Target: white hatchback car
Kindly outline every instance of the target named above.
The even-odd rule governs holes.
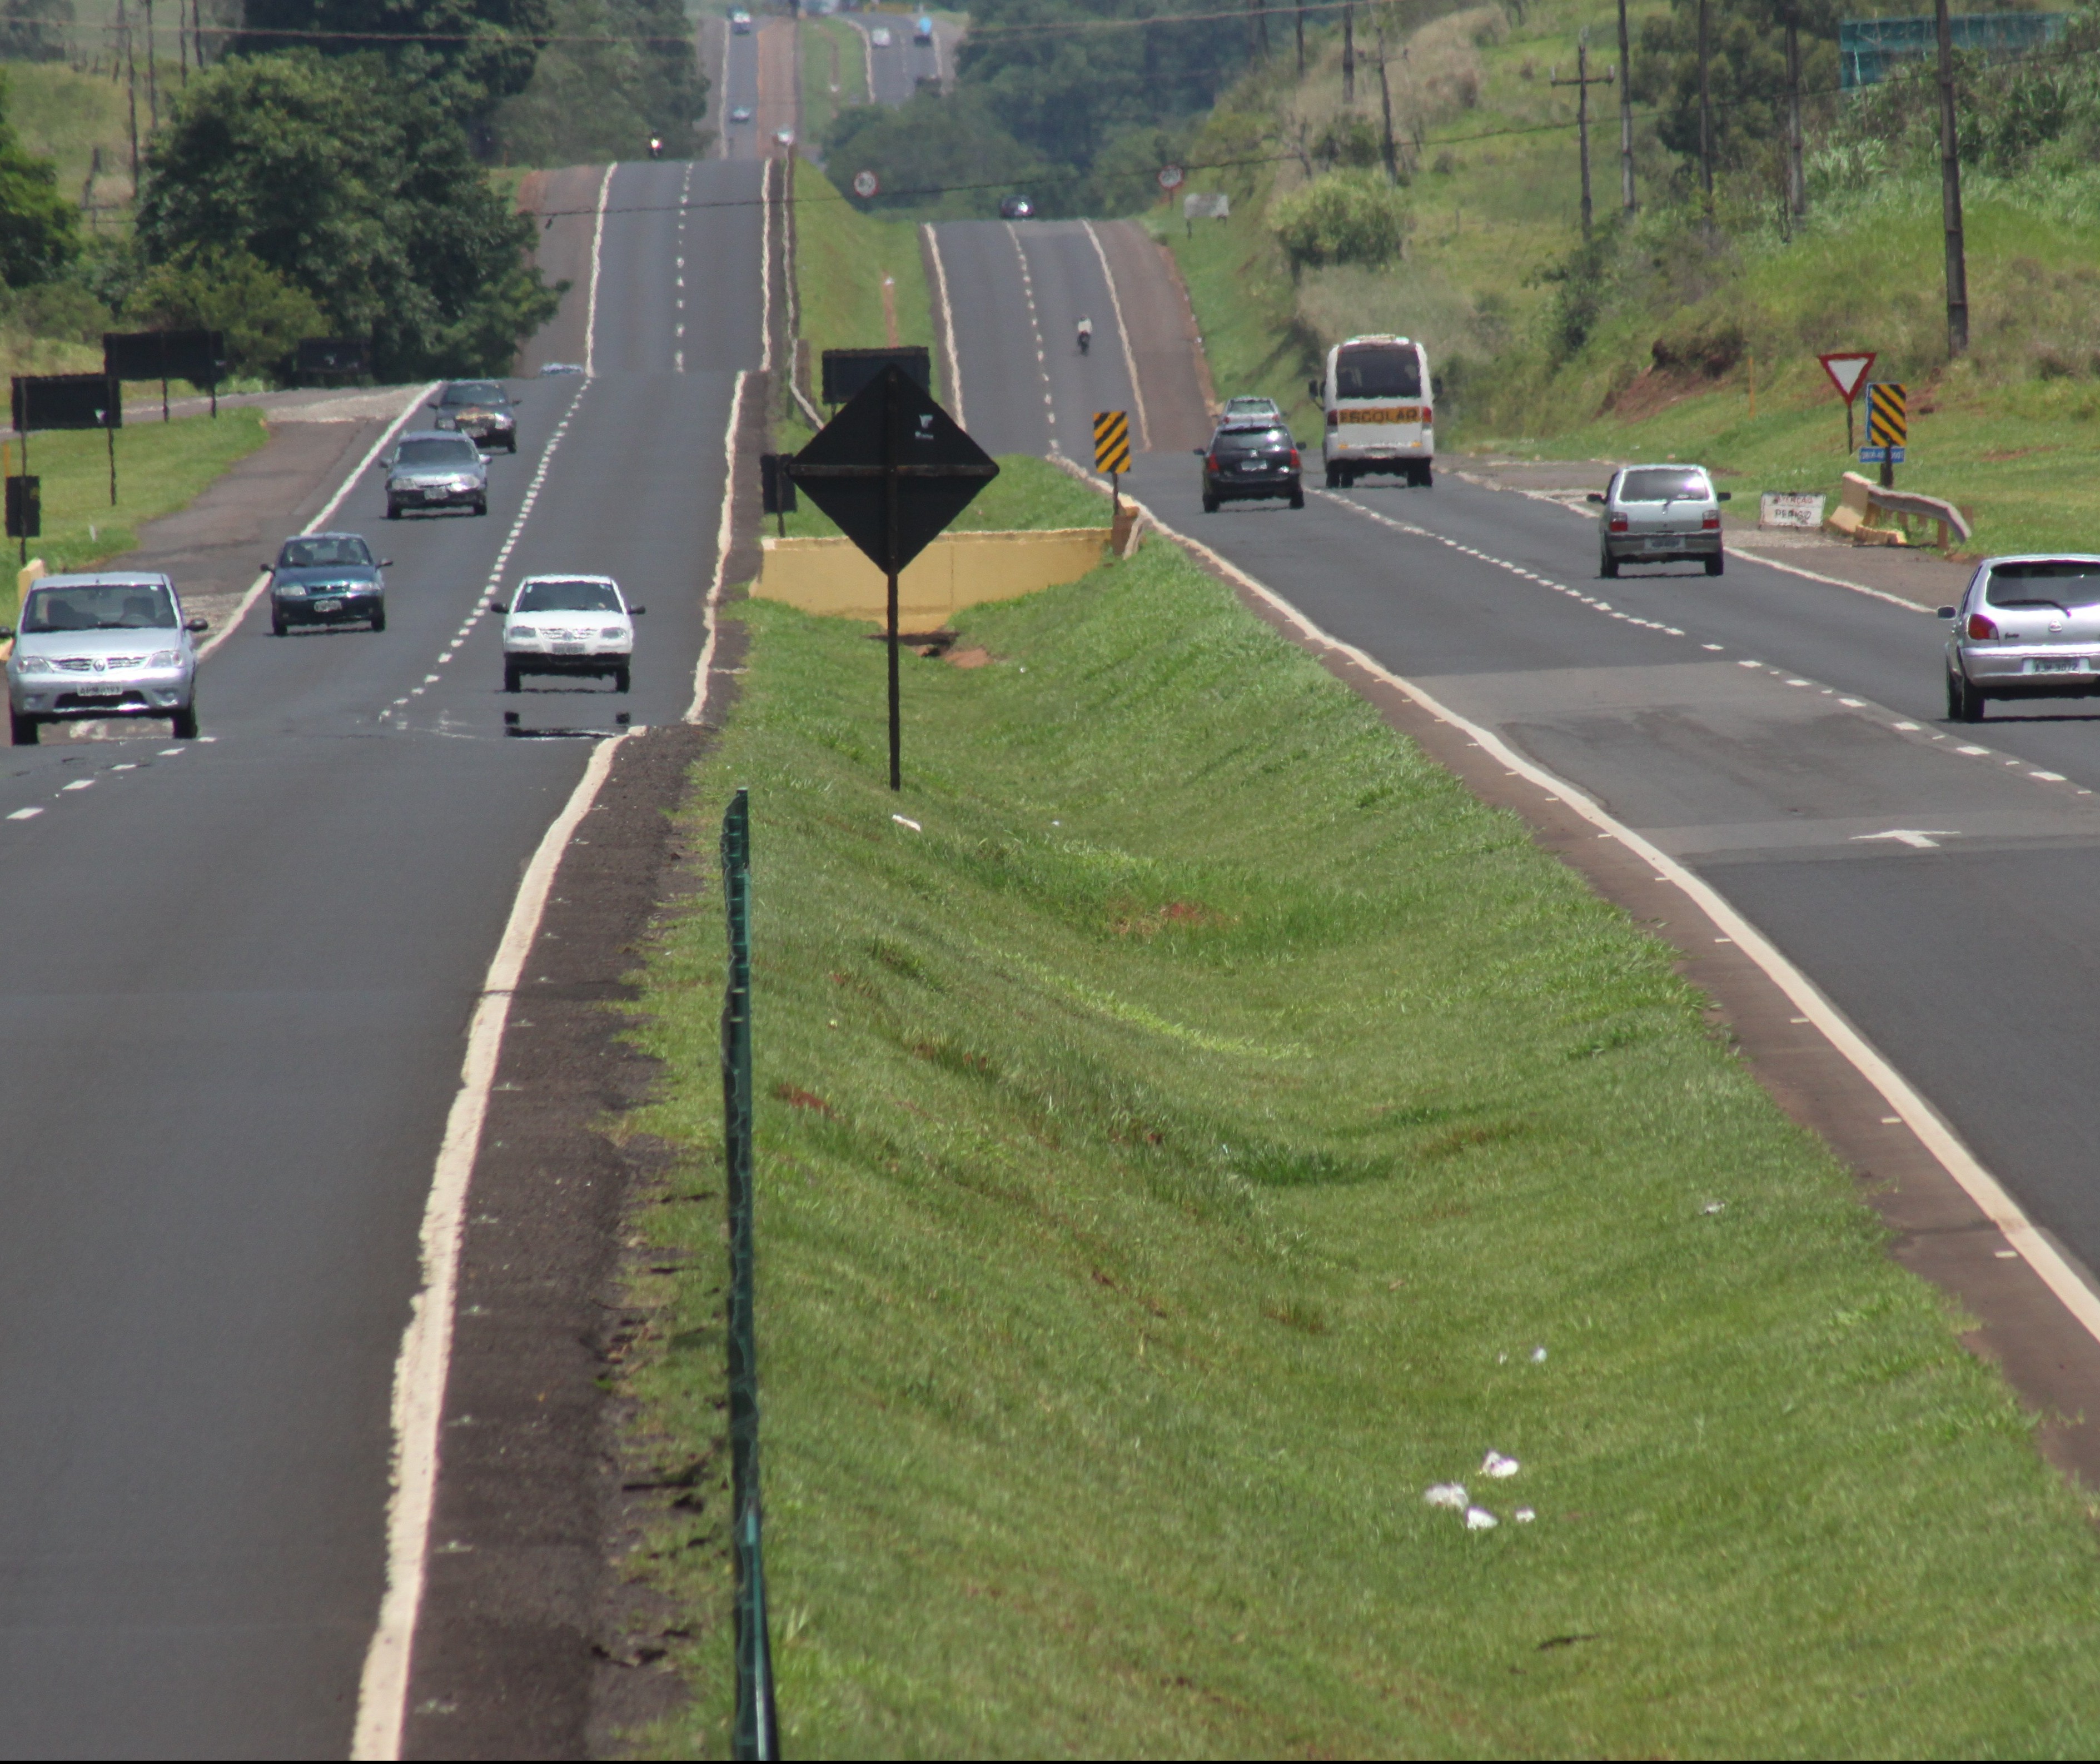
[[[610,677],[616,693],[629,692],[633,641],[633,619],[646,609],[628,604],[615,580],[606,576],[547,575],[525,578],[506,610],[499,602],[492,609],[503,614],[504,691],[517,694],[526,674]]]

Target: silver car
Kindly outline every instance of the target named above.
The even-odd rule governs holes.
[[[425,431],[404,436],[386,463],[386,514],[389,519],[399,519],[408,509],[468,508],[476,515],[485,515],[488,509],[488,465],[475,442],[457,433]]]
[[[1724,561],[1719,504],[1730,500],[1730,492],[1715,491],[1704,467],[1667,462],[1626,466],[1615,473],[1606,492],[1588,493],[1587,502],[1600,505],[1599,575],[1608,579],[1618,577],[1621,564],[1699,561],[1710,577],[1723,575]]]
[[[41,725],[64,719],[168,717],[179,740],[197,736],[195,634],[209,628],[202,618],[185,618],[171,581],[163,574],[44,576],[29,591],[7,666],[11,738],[15,746],[38,744]]]
[[[1939,616],[1952,622],[1947,647],[1948,717],[1961,723],[1982,721],[1987,699],[2084,695],[2100,691],[2100,556],[2075,554],[2023,554],[1988,558],[1978,566],[1959,605],[1939,608]]]

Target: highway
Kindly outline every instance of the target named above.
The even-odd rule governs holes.
[[[595,293],[585,276],[532,359],[591,360],[594,375],[521,380],[521,451],[492,461],[490,514],[386,520],[377,474],[356,482],[333,525],[364,531],[389,558],[389,629],[273,637],[253,611],[203,667],[203,740],[177,747],[156,724],[117,739],[15,749],[0,774],[0,853],[14,937],[0,983],[0,1107],[9,1126],[0,1200],[0,1696],[6,1756],[343,1756],[383,1585],[391,1378],[419,1274],[417,1236],[469,1022],[525,865],[580,778],[594,742],[507,736],[503,712],[517,708],[523,733],[676,722],[692,703],[723,490],[724,435],[739,373],[761,362],[759,165],[719,161],[623,165],[609,182]],[[498,626],[485,604],[526,572],[609,571],[646,606],[629,699],[593,681],[501,695]],[[589,214],[561,218],[549,248],[589,260]],[[558,177],[557,194],[597,196],[598,174]]]
[[[1342,496],[1311,488],[1304,511],[1263,502],[1200,513],[1198,461],[1187,454],[1186,396],[1140,366],[1154,434],[1128,483],[1160,515],[1286,598],[1317,624],[1576,786],[1714,887],[1780,946],[1918,1088],[2040,1225],[2088,1269],[2100,1266],[2100,1184],[2093,1180],[2097,1107],[2088,1054],[2100,1041],[2100,902],[2092,885],[2100,818],[2100,702],[1995,704],[1981,728],[1943,723],[1942,626],[1919,609],[1733,558],[1719,580],[1675,567],[1598,579],[1595,524],[1564,505],[1441,477],[1427,492],[1368,485]],[[968,426],[990,448],[1087,456],[1090,411],[1132,404],[1093,241],[1078,223],[938,227]],[[1176,293],[1136,256],[1116,271],[1124,315],[1153,324]],[[1092,358],[1076,358],[1070,329],[1083,307],[1097,327]],[[1306,437],[1308,487],[1318,484],[1317,437]]]

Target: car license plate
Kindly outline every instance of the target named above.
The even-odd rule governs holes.
[[[82,698],[113,699],[121,695],[122,688],[112,685],[82,685],[75,689],[76,695]]]
[[[1674,536],[1657,536],[1646,538],[1644,543],[1648,549],[1668,549],[1675,548],[1681,541]]]
[[[558,655],[582,655],[585,647],[581,642],[556,642],[552,646],[553,653]]]
[[[2026,671],[2032,673],[2075,673],[2090,672],[2093,665],[2091,659],[2083,656],[2031,658],[2025,664]]]
[[[421,493],[426,501],[443,501],[450,493],[446,489],[437,487],[426,487]]]
[[[314,610],[316,613],[329,614],[341,611],[344,602],[338,598],[315,600],[311,603]]]

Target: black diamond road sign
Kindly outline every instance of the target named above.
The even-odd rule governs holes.
[[[948,527],[999,470],[996,464],[912,378],[891,364],[870,381],[794,458],[790,472],[796,484],[880,569],[900,571]]]

